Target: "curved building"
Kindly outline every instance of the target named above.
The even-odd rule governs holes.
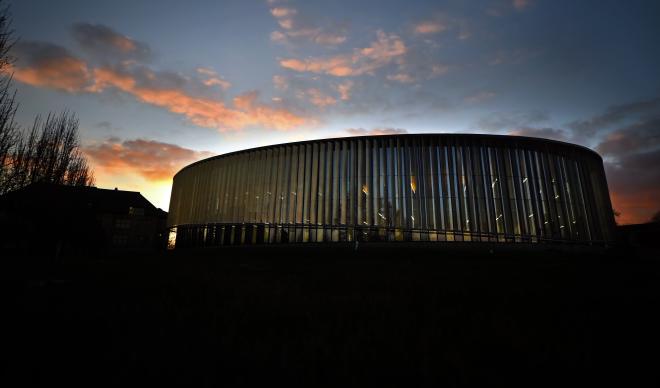
[[[587,148],[562,142],[528,137],[461,134],[420,134],[327,139],[276,145],[235,152],[202,160],[183,168],[174,176],[168,223],[177,247],[184,246],[363,241],[482,241],[510,243],[567,242],[603,244],[613,240],[614,219],[601,157]]]

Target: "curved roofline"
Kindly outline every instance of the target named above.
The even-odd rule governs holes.
[[[451,137],[505,139],[512,139],[542,143],[552,143],[568,147],[576,148],[594,155],[602,162],[602,157],[595,151],[585,146],[551,139],[526,136],[512,135],[486,134],[462,133],[415,133],[413,134],[368,135],[360,136],[350,136],[330,138],[325,138],[283,143],[280,143],[257,147],[234,151],[217,155],[196,161],[180,169],[173,177],[173,178],[182,172],[194,166],[214,160],[243,153],[285,146],[295,145],[299,145],[317,142],[342,140],[351,139],[395,138],[426,136],[444,136]]]

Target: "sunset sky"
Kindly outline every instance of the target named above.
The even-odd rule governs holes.
[[[172,176],[182,167],[198,159],[240,149],[299,140],[384,133],[472,133],[515,134],[550,138],[585,145],[603,156],[613,202],[620,223],[646,222],[660,207],[660,1],[570,1],[566,0],[422,1],[249,1],[59,1],[10,0],[13,31],[19,40],[11,53],[16,59],[12,69],[19,105],[18,122],[28,128],[36,115],[69,110],[79,116],[81,142],[95,172],[97,187],[140,191],[158,207],[168,209]]]

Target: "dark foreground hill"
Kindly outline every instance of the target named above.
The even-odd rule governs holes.
[[[476,253],[465,249],[431,250],[424,248],[386,246],[355,251],[351,247],[206,250],[109,259],[71,259],[55,266],[32,265],[28,259],[7,259],[3,294],[10,300],[3,337],[4,367],[19,385],[130,385],[243,386],[284,384],[315,386],[455,386],[504,384],[549,385],[615,383],[631,386],[656,386],[659,342],[660,262],[621,253],[613,254],[485,250]]]

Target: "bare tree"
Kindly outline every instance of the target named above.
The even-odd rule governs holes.
[[[4,5],[2,0],[0,0],[0,71],[5,71],[11,64],[13,59],[9,53],[15,41],[11,27],[11,19],[9,9],[9,7]]]
[[[11,154],[19,138],[19,133],[14,118],[16,110],[16,106],[14,98],[14,93],[9,89],[10,79],[2,77],[0,80],[0,188],[6,184],[5,179],[12,160]],[[0,189],[1,194],[2,189]]]
[[[78,137],[79,122],[73,113],[64,112],[58,115],[49,114],[45,120],[37,117],[30,132],[26,137],[19,140],[12,155],[13,159],[9,179],[10,191],[34,183],[49,183],[80,186],[93,185],[94,181],[93,175],[80,148]]]
[[[0,1],[0,195],[4,191],[3,188],[7,187],[7,183],[8,171],[12,161],[11,154],[19,138],[19,134],[17,126],[14,120],[16,111],[15,92],[11,88],[11,75],[9,71],[13,58],[8,54],[15,41],[13,38],[13,32],[10,28],[10,18],[9,9]]]

